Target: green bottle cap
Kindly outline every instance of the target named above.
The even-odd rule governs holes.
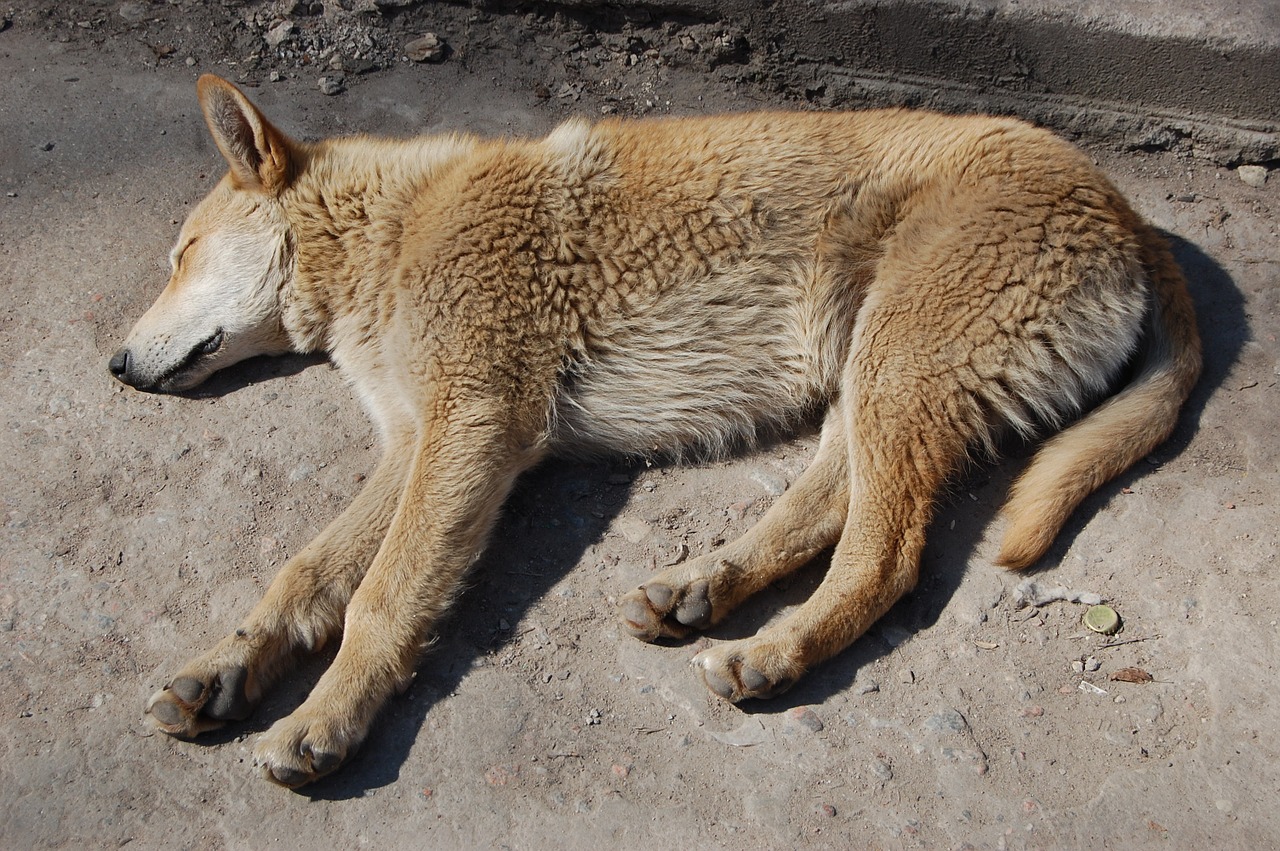
[[[1090,607],[1083,616],[1083,624],[1092,631],[1107,635],[1115,634],[1121,626],[1120,618],[1116,611],[1107,605],[1096,605]]]

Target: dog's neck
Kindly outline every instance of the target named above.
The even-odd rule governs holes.
[[[359,149],[348,140],[332,140],[302,148],[303,161],[298,177],[282,197],[296,241],[294,279],[281,295],[284,326],[296,351],[332,350],[333,316],[359,314],[375,308],[380,293],[387,293],[401,247],[402,224],[416,197],[450,167],[451,163],[481,143],[474,137],[453,135],[402,140],[376,140],[372,157],[369,139],[360,140]]]

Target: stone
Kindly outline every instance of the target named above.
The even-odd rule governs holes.
[[[127,2],[121,4],[118,8],[118,13],[122,18],[131,23],[141,22],[147,16],[147,8],[145,4],[140,2]]]
[[[787,712],[787,716],[788,720],[798,726],[811,732],[819,732],[824,728],[824,724],[814,710],[806,706],[800,706],[792,709]]]
[[[1266,167],[1255,165],[1243,165],[1237,168],[1237,175],[1242,182],[1249,186],[1256,188],[1261,188],[1265,185],[1268,175],[1268,171]]]
[[[405,54],[414,62],[440,63],[445,59],[446,44],[433,33],[428,33],[404,45]]]
[[[623,518],[617,522],[616,527],[625,539],[634,544],[640,543],[648,537],[650,532],[648,524],[641,520],[634,518]]]
[[[935,714],[926,719],[924,725],[927,730],[942,733],[965,733],[968,729],[968,725],[962,714],[954,709],[946,709]]]
[[[787,483],[785,479],[775,474],[758,468],[750,473],[750,478],[762,487],[767,494],[774,497],[782,495],[787,488]]]
[[[290,21],[282,21],[273,27],[265,33],[264,39],[270,47],[277,48],[284,42],[290,38],[296,31],[296,26]]]

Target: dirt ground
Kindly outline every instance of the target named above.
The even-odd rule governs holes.
[[[619,630],[614,600],[661,566],[703,552],[745,529],[800,472],[816,446],[812,433],[730,461],[691,467],[550,463],[522,481],[468,590],[406,695],[392,703],[360,754],[338,775],[296,794],[263,782],[249,764],[254,736],[301,701],[326,660],[301,665],[247,723],[195,745],[153,733],[141,717],[144,700],[180,663],[224,634],[258,597],[276,569],[344,506],[376,459],[372,430],[339,375],[320,358],[251,361],[186,397],[144,395],[112,381],[105,362],[162,286],[177,224],[223,169],[199,117],[192,83],[205,70],[242,82],[284,129],[305,136],[359,130],[399,134],[457,128],[496,134],[543,133],[567,115],[709,112],[780,104],[737,50],[742,35],[705,24],[619,18],[598,34],[565,19],[479,14],[464,8],[362,3],[174,3],[29,3],[0,17],[0,355],[10,378],[1,383],[0,718],[0,844],[5,847],[768,848],[1260,848],[1280,844],[1280,711],[1277,699],[1277,423],[1280,177],[1254,188],[1232,169],[1180,156],[1094,148],[1092,153],[1151,220],[1170,233],[1193,285],[1207,347],[1207,372],[1170,443],[1084,504],[1037,572],[1011,576],[991,566],[996,510],[1027,452],[958,480],[932,529],[920,587],[851,649],[775,701],[734,708],[705,692],[686,662],[700,646],[646,646]],[[1080,603],[1022,604],[1025,579],[1103,596],[1125,619],[1122,633],[1108,638],[1084,630]],[[821,578],[821,563],[747,607],[708,640],[747,635],[803,598]],[[405,61],[402,46],[428,31],[445,40],[443,62]],[[1149,684],[1112,679],[1129,666],[1150,672]]]

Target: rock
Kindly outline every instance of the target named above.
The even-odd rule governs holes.
[[[787,483],[785,479],[775,474],[758,468],[750,473],[750,478],[762,487],[768,495],[776,497],[782,495],[785,491],[787,487]]]
[[[118,8],[118,13],[122,18],[131,23],[141,22],[147,16],[147,8],[145,4],[140,2],[127,2],[121,4]]]
[[[446,44],[433,33],[428,33],[404,45],[405,54],[413,61],[418,62],[439,63],[445,59]]]
[[[1261,188],[1265,185],[1268,175],[1268,171],[1265,167],[1256,165],[1244,165],[1237,168],[1237,175],[1242,182],[1249,186],[1256,188]]]
[[[339,94],[345,90],[345,79],[339,75],[324,75],[319,78],[318,82],[318,86],[321,92],[326,95],[333,96]]]
[[[634,518],[623,518],[617,522],[616,526],[618,531],[622,534],[625,539],[634,544],[639,543],[646,539],[649,535],[649,527],[644,521]]]
[[[947,709],[934,714],[925,720],[924,725],[927,730],[942,733],[963,733],[968,730],[968,725],[962,714],[954,709]]]
[[[893,772],[889,764],[881,760],[873,760],[870,766],[871,774],[878,780],[882,782],[887,782],[893,779]]]
[[[290,21],[282,21],[273,27],[265,33],[264,39],[270,47],[277,48],[285,41],[289,39],[296,31],[296,26]]]
[[[811,732],[819,732],[824,728],[824,724],[816,713],[810,708],[806,706],[800,706],[792,709],[787,712],[787,718],[796,725]]]

